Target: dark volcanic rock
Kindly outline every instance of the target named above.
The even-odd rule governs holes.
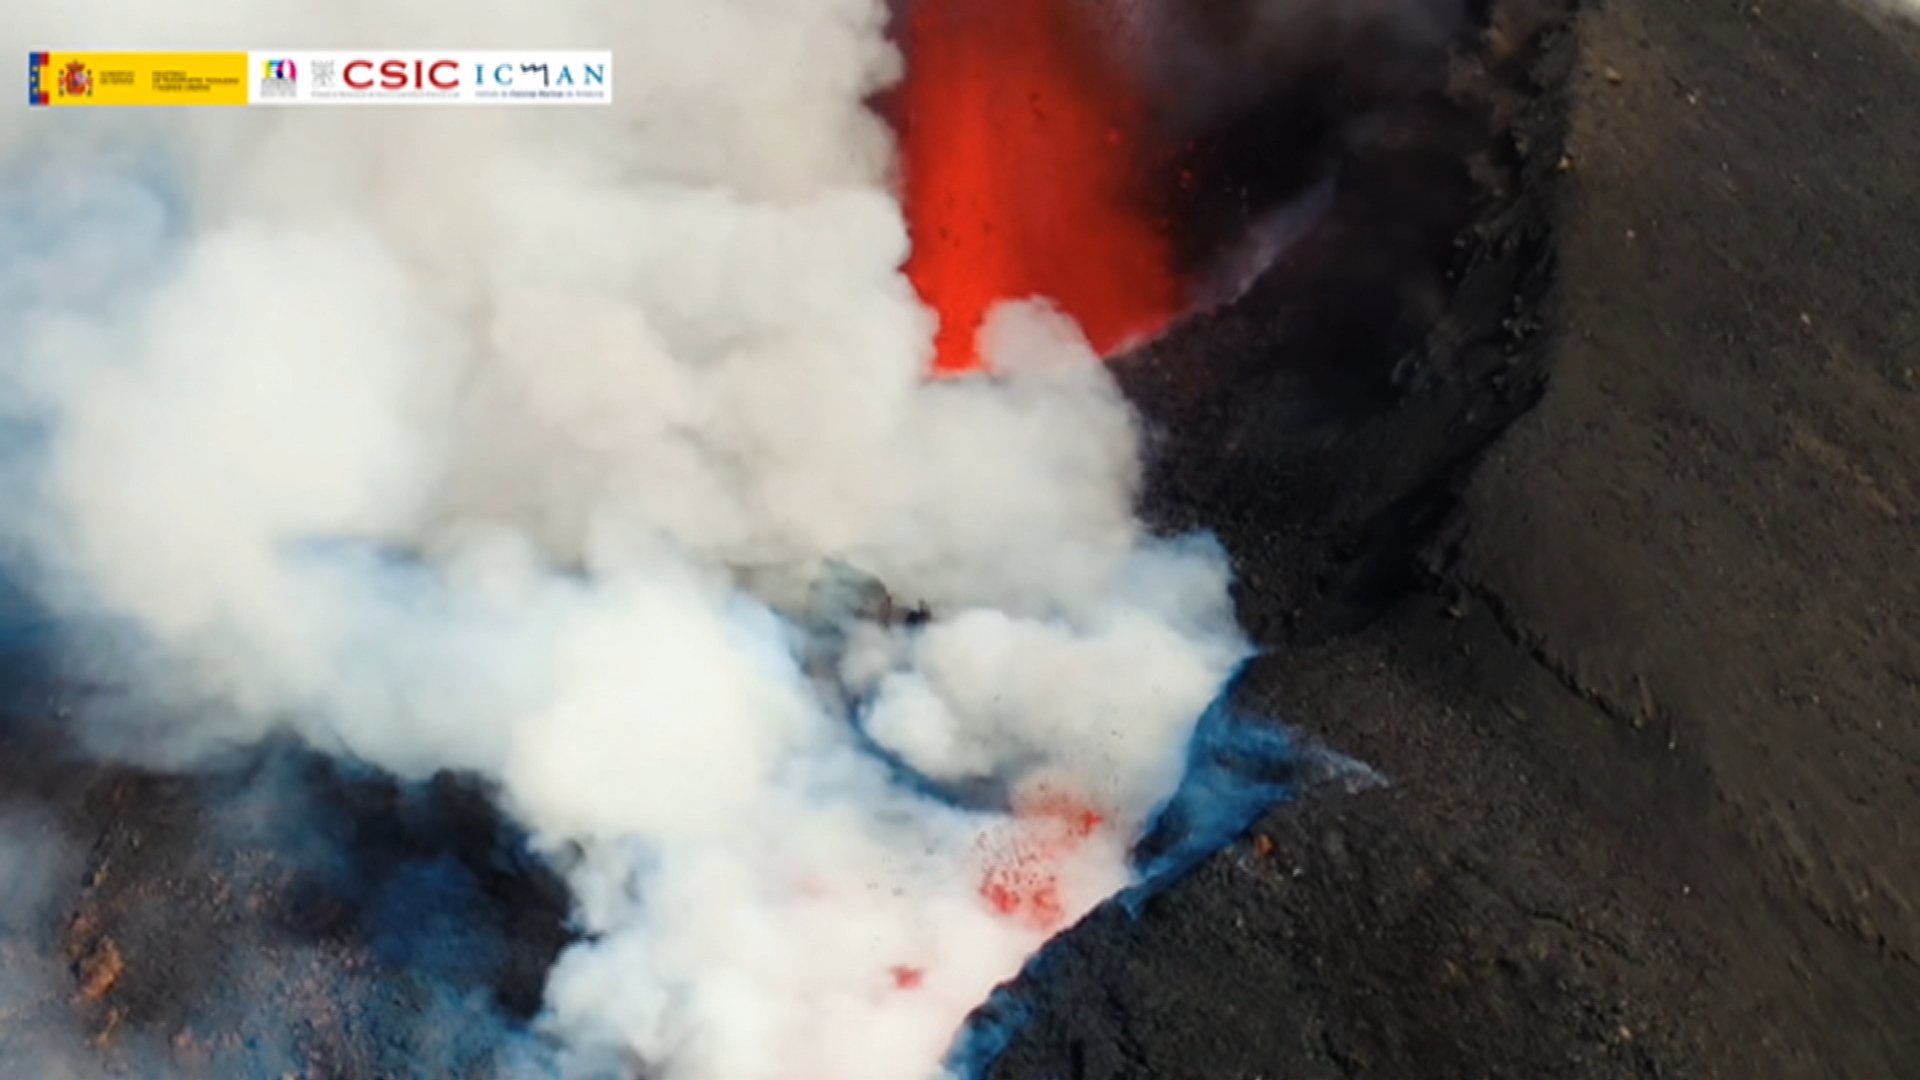
[[[1155,439],[1147,511],[1169,527],[1200,526],[1218,531],[1238,557],[1241,620],[1263,643],[1304,640],[1363,623],[1406,588],[1410,546],[1431,527],[1476,451],[1538,397],[1545,357],[1537,342],[1553,264],[1553,193],[1568,112],[1562,89],[1575,53],[1568,0],[1526,0],[1497,6],[1478,35],[1428,59],[1426,81],[1339,89],[1330,102],[1311,94],[1307,108],[1335,112],[1303,146],[1277,145],[1272,159],[1331,153],[1340,161],[1338,194],[1324,220],[1261,279],[1240,303],[1118,363],[1121,378],[1150,421]]]
[[[1435,330],[1374,398],[1341,398],[1287,370],[1293,364],[1386,367],[1337,332],[1261,356],[1262,332],[1233,330],[1243,311],[1169,346],[1161,358],[1194,365],[1224,349],[1236,374],[1195,397],[1204,420],[1173,440],[1159,491],[1180,519],[1217,524],[1243,569],[1247,618],[1270,648],[1249,677],[1248,698],[1383,770],[1395,786],[1361,799],[1291,805],[1132,925],[1108,912],[1073,932],[1035,988],[1039,1012],[995,1075],[1006,1077],[1625,1076],[1903,1077],[1920,1075],[1920,858],[1920,620],[1916,291],[1920,254],[1908,233],[1920,197],[1917,34],[1830,3],[1606,0],[1581,13],[1579,47],[1549,24],[1534,44],[1501,35],[1547,93],[1530,97],[1510,66],[1455,91],[1527,102],[1506,113],[1509,154],[1481,161],[1482,198]],[[1538,225],[1550,213],[1558,259],[1544,257]],[[1568,114],[1551,88],[1570,68]]]
[[[525,855],[521,841],[478,786],[451,776],[405,786],[290,745],[267,746],[214,770],[181,777],[90,764],[72,754],[54,723],[15,719],[0,726],[0,810],[12,834],[33,821],[48,852],[84,855],[52,860],[51,902],[23,921],[7,888],[0,897],[0,1078],[65,1074],[39,1059],[93,1060],[110,1075],[297,1076],[314,1080],[472,1075],[517,1040],[516,1030],[538,1007],[547,970],[568,939],[564,886]],[[0,875],[16,871],[0,849]]]

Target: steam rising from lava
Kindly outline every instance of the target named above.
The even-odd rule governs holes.
[[[608,111],[297,110],[216,115],[67,113],[6,122],[3,410],[31,449],[5,459],[9,541],[70,634],[73,669],[127,688],[83,718],[101,750],[182,767],[283,730],[409,778],[455,769],[484,776],[573,888],[584,938],[552,972],[543,1024],[563,1048],[553,1069],[592,1076],[643,1061],[673,1080],[901,1080],[934,1070],[962,1018],[1046,938],[1128,881],[1126,847],[1177,783],[1194,721],[1247,650],[1230,615],[1225,559],[1208,541],[1153,539],[1133,517],[1139,446],[1133,417],[1086,338],[1103,348],[1168,312],[1169,283],[1152,272],[1153,241],[1063,187],[1061,214],[1091,245],[1029,288],[1097,281],[1094,292],[1059,297],[1085,329],[1046,306],[967,292],[993,378],[928,382],[937,326],[901,268],[910,256],[886,128],[862,104],[900,74],[879,0],[655,0],[506,9],[413,0],[361,19],[349,8],[161,7],[99,0],[15,19],[44,40],[351,42],[368,47],[612,47],[620,101]],[[832,598],[864,587],[857,566],[932,614],[924,624]],[[1045,35],[998,42],[1036,72],[1050,62]],[[920,171],[908,193],[970,178]],[[1107,317],[1107,289],[1138,290]]]

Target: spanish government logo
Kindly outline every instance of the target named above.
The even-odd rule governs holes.
[[[91,97],[93,90],[93,78],[84,62],[76,60],[67,64],[60,74],[60,92],[63,97]]]
[[[94,77],[86,62],[74,59],[55,71],[53,56],[45,52],[32,52],[28,58],[29,104],[41,106],[63,103],[73,99],[92,98],[95,86]]]

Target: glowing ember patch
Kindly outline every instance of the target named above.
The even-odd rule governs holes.
[[[1044,785],[1015,795],[1013,809],[1017,816],[1058,823],[1076,840],[1085,839],[1104,823],[1105,817],[1078,797],[1050,786]]]
[[[1063,865],[1105,822],[1105,816],[1083,801],[1057,789],[1041,787],[1014,798],[1015,819],[1010,836],[993,850],[978,892],[997,913],[1048,933],[1058,929],[1066,914],[1060,874]]]
[[[940,316],[935,374],[956,374],[980,369],[974,338],[986,311],[998,301],[1046,298],[1076,320],[1094,348],[1105,355],[1157,333],[1178,314],[1182,297],[1166,230],[1145,205],[1138,185],[1145,117],[1137,90],[1106,49],[1097,5],[1080,0],[918,0],[903,36],[908,63],[900,114],[904,201],[913,244],[906,271],[922,297]]]
[[[1060,895],[1057,876],[1040,858],[1023,857],[993,867],[981,887],[981,894],[998,913],[1044,931],[1056,930],[1064,918],[1064,907]]]
[[[919,988],[924,982],[925,974],[923,970],[916,967],[903,965],[892,968],[890,973],[895,987],[900,990],[911,990]]]

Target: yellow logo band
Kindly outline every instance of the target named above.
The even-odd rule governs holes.
[[[29,105],[42,106],[241,106],[249,104],[249,54],[245,52],[33,52],[28,57]]]

